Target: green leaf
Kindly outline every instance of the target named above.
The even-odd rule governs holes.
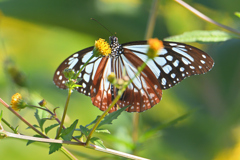
[[[117,118],[124,110],[130,106],[129,104],[128,106],[126,106],[118,110],[107,115],[100,123],[97,128],[101,127],[103,125],[108,124],[112,124],[112,122],[114,119],[118,119]]]
[[[43,117],[43,116],[42,112],[43,114],[42,110],[38,109],[36,109],[35,116],[36,120],[37,119],[39,126],[42,132],[43,130],[43,124],[45,123],[46,119],[42,119],[47,117]]]
[[[92,137],[90,140],[90,142],[91,142],[96,145],[102,148],[106,149],[106,147],[104,145],[102,140],[96,137]]]
[[[26,145],[28,145],[36,141],[30,140],[29,140]],[[33,135],[33,137],[43,138],[42,137],[41,135]]]
[[[105,133],[110,134],[109,130],[105,129],[99,129],[95,130],[95,132],[100,133]]]
[[[63,130],[62,131],[61,138],[62,136],[63,140],[70,141],[72,138],[73,133],[75,130],[76,126],[78,122],[78,120],[75,120],[71,126]]]
[[[140,142],[143,142],[148,139],[156,135],[157,135],[158,132],[163,129],[174,125],[178,123],[178,122],[187,118],[190,114],[191,113],[187,113],[183,115],[165,124],[162,124],[156,127],[149,130],[142,135],[139,139]]]
[[[239,38],[239,37],[233,34],[226,32],[218,30],[207,31],[199,30],[195,30],[197,31],[186,32],[180,35],[173,36],[163,39],[166,41],[186,42],[219,42],[228,40],[234,38]]]
[[[34,124],[32,125],[36,128],[40,128],[38,125]],[[27,127],[26,129],[31,129],[31,127]]]
[[[93,124],[95,124],[100,116],[97,116],[95,120],[94,120],[89,124],[88,124],[84,127],[87,127]]]
[[[1,109],[0,118],[0,122],[1,124],[1,120],[3,115],[3,111]]]
[[[46,134],[52,129],[59,125],[60,124],[54,124],[45,128],[45,132]]]
[[[87,137],[89,135],[90,131],[88,128],[81,125],[80,126],[80,130],[82,133],[83,134]]]
[[[19,125],[15,127],[14,132],[16,135],[18,132]]]
[[[235,15],[239,17],[240,19],[240,12],[235,12]]]
[[[60,143],[50,143],[50,148],[49,146],[50,150],[49,148],[49,154],[55,153],[54,152],[59,150],[62,146],[62,144]]]

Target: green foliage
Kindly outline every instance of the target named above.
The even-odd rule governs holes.
[[[72,139],[72,135],[73,135],[75,129],[78,122],[78,120],[75,120],[70,127],[67,128],[63,130],[62,131],[61,138],[62,136],[63,140],[70,141]]]
[[[29,140],[26,145],[28,145],[36,141],[30,140]],[[33,135],[33,137],[43,138],[42,137],[41,135]]]
[[[129,107],[130,106],[126,106],[116,111],[109,114],[105,117],[104,118],[100,123],[97,128],[99,128],[104,125],[108,124],[112,124],[112,122],[114,119],[118,119],[117,118],[123,111]]]
[[[51,125],[45,128],[45,132],[46,134],[51,130],[57,126],[59,126],[59,124],[54,124],[52,125]]]
[[[36,109],[35,115],[34,115],[37,120],[38,123],[41,130],[42,131],[44,131],[43,126],[46,120],[47,119],[43,119],[47,117],[44,117],[47,115],[45,114],[46,112],[39,109]]]
[[[142,142],[140,143],[144,142],[149,139],[155,137],[155,134],[156,136],[159,132],[160,131],[168,127],[172,126],[176,124],[180,121],[181,121],[187,118],[188,117],[190,113],[187,113],[183,115],[165,124],[161,124],[153,128],[152,128],[144,133],[139,139],[139,142]]]
[[[62,144],[56,143],[50,143],[49,152],[49,154],[51,154],[59,150],[62,146]]]
[[[94,137],[93,136],[90,140],[90,142],[91,142],[96,145],[102,148],[106,149],[106,148],[103,143],[103,142],[100,138]]]
[[[235,12],[235,15],[239,17],[240,19],[240,12]]]
[[[163,39],[167,41],[185,42],[219,42],[224,41],[235,38],[240,38],[239,36],[226,32],[218,30],[209,31],[199,30],[195,30],[197,31],[186,32],[180,35],[173,36]]]
[[[0,116],[0,124],[2,119],[3,113],[3,111],[1,109]]]

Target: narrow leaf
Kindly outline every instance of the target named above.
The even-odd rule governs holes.
[[[97,116],[95,120],[94,120],[89,124],[88,124],[84,127],[87,127],[93,124],[95,124],[100,116]]]
[[[96,145],[102,148],[106,149],[106,147],[104,145],[102,140],[96,137],[92,137],[90,140],[90,142],[91,142]]]
[[[101,127],[103,125],[108,124],[112,124],[112,122],[114,119],[118,119],[117,118],[125,109],[129,107],[129,106],[130,105],[126,106],[118,110],[107,115],[100,123],[97,128]]]
[[[49,148],[49,154],[55,153],[54,152],[59,150],[62,146],[62,144],[60,143],[50,143],[50,148],[49,146],[50,150]]]
[[[1,124],[1,120],[3,115],[3,111],[1,109],[0,118],[0,122]]]
[[[30,140],[29,140],[26,145],[28,145],[36,141]],[[33,135],[33,137],[43,138],[42,137],[41,135]]]
[[[239,17],[240,19],[240,12],[235,12],[235,15]]]
[[[158,133],[159,131],[163,129],[171,126],[176,124],[180,121],[186,119],[190,114],[191,113],[186,113],[188,114],[185,114],[165,124],[162,124],[156,127],[149,130],[142,135],[140,139],[139,137],[139,141],[142,142],[152,137]]]
[[[73,133],[75,130],[76,126],[78,122],[78,120],[75,120],[71,126],[63,130],[62,131],[61,138],[62,136],[63,140],[70,141],[72,138]]]
[[[35,116],[38,122],[39,126],[42,132],[43,130],[43,124],[45,123],[46,119],[42,119],[47,117],[43,116],[46,114],[43,114],[42,110],[38,109],[36,109]]]
[[[234,38],[239,38],[239,37],[233,34],[226,32],[218,30],[206,31],[200,30],[196,30],[194,31],[188,32],[182,33],[184,34],[169,37],[164,39],[164,40],[168,41],[185,42],[219,42],[228,40]]]
[[[45,132],[46,134],[52,129],[59,125],[60,124],[54,124],[45,128]]]
[[[34,124],[32,125],[36,128],[40,128],[38,125]],[[31,127],[27,127],[26,129],[31,129]]]
[[[95,132],[100,133],[105,133],[110,134],[109,130],[105,129],[99,129],[95,130]]]

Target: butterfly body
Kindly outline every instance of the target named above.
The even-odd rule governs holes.
[[[213,67],[214,62],[210,56],[204,52],[192,46],[181,43],[163,41],[164,49],[158,52],[158,56],[152,60],[148,61],[147,65],[138,77],[137,76],[127,88],[120,99],[110,112],[116,111],[119,108],[116,106],[123,107],[130,104],[130,106],[125,110],[129,112],[141,112],[149,109],[161,101],[162,94],[162,90],[170,88],[177,84],[187,77],[193,75],[206,73],[208,71]],[[110,40],[111,54],[103,57],[95,57],[88,63],[78,77],[83,78],[77,83],[83,86],[77,89],[77,91],[91,97],[92,103],[104,112],[117,95],[118,89],[108,82],[107,77],[111,72],[115,73],[117,79],[123,78],[124,68],[129,80],[133,78],[137,72],[137,68],[142,65],[142,63],[146,61],[147,57],[146,53],[149,47],[146,41],[137,41],[121,44],[119,44],[117,37],[111,35]],[[92,55],[93,51],[93,47],[90,47],[75,53],[67,58],[58,68],[55,73],[53,79],[55,84],[60,88],[66,89],[65,84],[67,80],[63,75],[62,71],[67,67],[76,71],[77,72]]]

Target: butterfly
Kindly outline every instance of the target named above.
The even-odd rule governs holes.
[[[110,113],[115,111],[119,108],[129,105],[131,106],[125,110],[129,112],[142,112],[151,108],[155,105],[159,103],[162,97],[162,90],[163,90],[173,87],[187,77],[208,72],[214,65],[213,59],[206,53],[192,46],[183,43],[163,41],[164,48],[159,51],[158,56],[148,62],[146,66],[139,76],[134,79],[124,92],[120,99],[116,104],[109,112]],[[87,96],[91,97],[92,103],[102,111],[106,110],[113,100],[117,95],[118,89],[111,84],[107,79],[107,76],[113,71],[118,79],[122,78],[124,70],[129,79],[133,78],[137,72],[137,68],[148,59],[146,54],[149,47],[147,41],[135,41],[122,44],[119,44],[117,36],[111,36],[110,38],[111,55],[100,57],[93,57],[78,76],[82,79],[77,83],[83,87],[77,88],[77,91]],[[93,54],[93,47],[89,47],[73,54],[62,62],[55,72],[53,80],[56,86],[63,89],[67,89],[65,83],[69,80],[63,76],[63,70],[66,68],[73,69],[76,73],[82,67]]]

